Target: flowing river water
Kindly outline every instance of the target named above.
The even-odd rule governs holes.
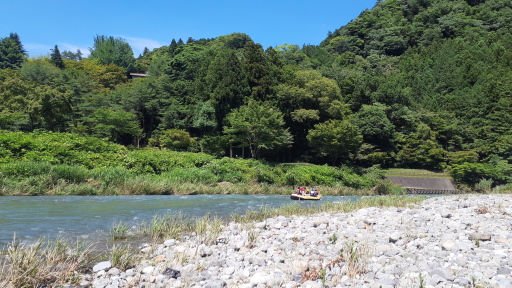
[[[68,239],[106,239],[113,226],[121,222],[135,227],[143,222],[149,222],[155,215],[176,214],[180,213],[192,217],[201,217],[207,214],[220,217],[226,217],[236,214],[242,214],[249,210],[258,210],[261,206],[278,207],[297,202],[304,206],[317,205],[327,202],[356,201],[360,196],[323,196],[320,201],[292,201],[287,195],[171,195],[161,196],[136,195],[132,196],[0,196],[0,248],[13,241],[14,237],[23,242],[32,242],[44,237],[48,239],[54,239],[61,237]]]

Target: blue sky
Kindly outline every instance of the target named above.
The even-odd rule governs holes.
[[[329,31],[333,31],[357,17],[364,9],[371,9],[377,0],[317,0],[313,1],[297,0],[209,0],[182,1],[166,0],[93,0],[81,1],[59,0],[0,0],[1,13],[0,24],[0,38],[8,37],[10,32],[17,32],[29,56],[47,55],[54,46],[58,45],[60,51],[69,50],[75,52],[77,48],[87,55],[95,35],[102,35],[120,37],[130,43],[136,58],[146,46],[150,49],[169,44],[173,38],[177,40],[181,38],[185,41],[190,37],[195,39],[204,38],[214,38],[236,32],[248,34],[256,43],[260,43],[265,48],[285,44],[310,44],[317,45],[324,39]]]

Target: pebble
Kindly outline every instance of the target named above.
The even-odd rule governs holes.
[[[146,259],[128,271],[121,271],[106,261],[94,265],[92,275],[82,275],[82,285],[93,288],[149,287],[153,288],[176,287],[334,287],[420,287],[420,281],[424,287],[467,287],[474,285],[485,287],[512,287],[512,249],[509,244],[512,238],[512,195],[472,195],[463,195],[432,197],[420,203],[404,208],[388,207],[380,208],[370,207],[348,213],[326,214],[304,216],[276,217],[248,225],[233,223],[226,224],[214,244],[201,243],[201,238],[193,235],[186,239],[169,239],[159,245],[141,247],[142,256]]]

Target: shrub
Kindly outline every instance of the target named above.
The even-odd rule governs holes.
[[[123,159],[125,167],[131,171],[137,173],[154,173],[158,174],[178,168],[202,167],[215,158],[213,156],[201,153],[179,152],[166,150],[150,149],[142,149],[140,150],[133,150],[129,152],[127,156]]]
[[[104,187],[117,186],[123,184],[129,180],[135,177],[135,175],[126,169],[117,167],[109,167],[105,168],[98,168],[91,171],[92,176],[94,179],[102,181],[103,188]]]
[[[210,170],[193,167],[191,168],[182,168],[174,169],[168,172],[162,173],[161,177],[166,179],[170,182],[183,183],[192,183],[213,184],[219,182],[219,177],[213,174]]]
[[[248,182],[255,179],[251,176],[251,171],[250,167],[253,160],[236,159],[224,157],[224,158],[212,160],[211,162],[204,166],[204,169],[207,169],[217,176],[219,181],[225,181],[235,183]]]
[[[52,167],[50,173],[53,178],[55,183],[60,179],[64,180],[70,183],[81,183],[90,177],[90,172],[86,168],[78,166],[60,165],[56,165]]]
[[[493,184],[493,180],[489,179],[482,179],[477,183],[476,182],[475,186],[474,190],[478,192],[484,193],[488,193],[491,191]]]
[[[376,194],[379,195],[404,195],[406,191],[407,190],[403,188],[399,185],[393,185],[391,181],[387,180],[388,181],[382,181],[376,185],[374,189],[371,190]]]
[[[48,174],[52,166],[50,163],[31,162],[25,161],[20,162],[0,164],[0,171],[3,175],[8,176],[15,178],[25,178],[38,175],[44,174]]]
[[[512,165],[508,164],[506,160],[496,160],[489,163],[466,163],[459,165],[454,165],[450,173],[455,182],[459,184],[466,184],[473,188],[481,179],[487,179],[492,180],[494,184],[504,184],[509,183],[512,179]]]

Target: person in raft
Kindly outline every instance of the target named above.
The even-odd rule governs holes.
[[[311,188],[311,196],[317,196],[318,195],[318,191],[314,188]]]

